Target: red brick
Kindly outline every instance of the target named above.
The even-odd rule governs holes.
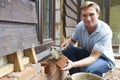
[[[61,56],[59,60],[51,59],[50,59],[46,62],[41,62],[41,65],[45,67],[45,71],[47,75],[48,80],[64,80],[64,77],[67,75],[63,74],[65,72],[61,70],[60,67],[63,67],[67,62],[67,58],[64,56],[62,56],[62,58]]]
[[[44,70],[45,74],[48,74],[49,72],[49,63],[47,62],[40,62],[41,66],[44,66]]]
[[[56,65],[61,68],[65,67],[67,64],[68,59],[64,56],[61,56],[59,60],[56,61]]]
[[[51,74],[51,76],[54,72],[55,74],[55,71],[58,71],[56,69],[58,68],[55,63],[56,61],[54,59],[50,59],[47,63],[49,64],[45,65],[44,64],[45,70],[46,75],[47,74]],[[41,64],[43,65],[43,61]]]
[[[53,77],[54,73],[55,75],[58,70],[59,72],[59,68],[56,66],[55,61],[51,61],[50,65],[49,66],[49,72]]]

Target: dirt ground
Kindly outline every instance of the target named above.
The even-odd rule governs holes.
[[[104,74],[103,78],[106,80],[120,80],[120,59],[116,59],[116,67],[110,71]]]

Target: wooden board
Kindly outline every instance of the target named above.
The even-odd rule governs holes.
[[[66,27],[65,30],[66,28],[66,37],[69,37],[73,34],[74,28],[70,27]]]
[[[26,24],[16,23],[0,22],[0,56],[2,56],[10,54],[16,52],[20,50],[28,49],[29,48],[38,46],[39,43],[38,42],[36,34],[36,25],[32,24]]]
[[[81,1],[77,0],[64,0],[64,2],[63,6],[64,10],[63,15],[64,13],[63,18],[65,18],[61,21],[63,21],[63,23],[65,31],[65,37],[70,37],[72,35],[73,31],[80,19],[80,15],[79,12],[80,14],[79,9],[79,4],[80,6],[79,2]]]
[[[36,8],[35,2],[34,2],[30,0],[0,0],[0,19],[1,21],[5,21],[20,22],[35,23],[37,23]]]
[[[0,78],[12,72],[13,70],[14,72],[14,64],[7,64],[1,67],[0,68]]]
[[[65,18],[66,20],[66,27],[74,27],[75,28],[77,24],[77,21],[74,20],[66,16]]]
[[[71,17],[72,18],[76,19],[77,21],[77,11],[76,13],[74,12],[72,11],[74,10],[70,10],[72,9],[67,6],[65,6],[66,14],[66,15]]]

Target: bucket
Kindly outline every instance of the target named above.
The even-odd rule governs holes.
[[[72,80],[105,80],[101,77],[90,73],[85,73],[81,72],[83,73],[76,73],[71,75]]]

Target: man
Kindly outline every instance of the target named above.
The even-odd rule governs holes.
[[[78,24],[75,29],[71,38],[70,38],[61,45],[61,48],[64,48],[63,54],[69,59],[68,62],[67,66],[61,69],[64,70],[69,70],[70,74],[72,74],[78,72],[85,72],[92,73],[100,76],[104,75],[102,74],[108,71],[115,66],[115,62],[112,47],[112,32],[109,26],[104,22],[98,19],[100,15],[100,7],[95,3],[91,1],[87,1],[82,4],[81,9],[80,7],[82,21],[78,23]],[[73,46],[77,41],[81,47],[82,48],[78,48]]]

